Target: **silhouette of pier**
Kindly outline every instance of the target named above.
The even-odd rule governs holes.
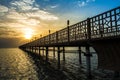
[[[115,71],[117,74],[119,70],[120,71],[120,33],[120,7],[118,7],[113,9],[95,16],[88,18],[85,20],[72,25],[69,25],[69,19],[67,22],[67,27],[63,29],[42,37],[38,39],[19,46],[22,49],[27,50],[32,52],[38,50],[40,55],[41,51],[43,51],[44,52],[45,50],[46,62],[49,62],[48,55],[51,50],[53,51],[53,56],[55,56],[55,51],[57,51],[58,61],[58,69],[62,68],[60,66],[60,53],[63,53],[63,59],[65,62],[65,47],[78,47],[79,59],[80,65],[82,64],[81,60],[81,56],[82,50],[81,52],[81,47],[86,47],[86,52],[84,52],[85,56],[86,56],[87,72],[88,77],[92,76],[91,75],[91,59],[90,59],[92,54],[90,52],[90,47],[93,47],[95,50],[98,56],[98,68],[106,69]],[[53,49],[49,49],[49,47],[53,47]],[[56,46],[57,48],[57,49],[55,48]]]

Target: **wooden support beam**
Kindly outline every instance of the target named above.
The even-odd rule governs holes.
[[[65,47],[63,47],[63,60],[65,63]]]
[[[44,55],[44,46],[43,48],[43,57]]]
[[[55,47],[53,47],[53,57],[55,60]]]
[[[34,48],[35,49],[35,53],[37,52],[36,49],[37,51],[36,47],[37,49],[36,45]]]
[[[78,49],[79,57],[79,64],[82,64],[81,55],[81,47],[79,45]]]
[[[41,50],[41,47],[38,48],[39,51],[39,55],[41,54],[40,51],[41,52],[40,48]]]
[[[48,47],[46,47],[46,63],[48,63]]]
[[[91,56],[90,51],[90,47],[88,46],[86,46],[86,57],[87,69],[87,78],[90,79],[92,78],[91,71],[91,57],[90,59]]]
[[[60,47],[58,47],[58,69],[60,69]]]
[[[33,51],[33,46],[32,48],[32,53]]]

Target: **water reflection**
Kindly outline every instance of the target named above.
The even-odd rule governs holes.
[[[73,52],[69,52],[65,53],[65,59],[66,57],[65,62],[65,63],[64,65],[63,59],[63,55],[62,51],[60,55],[61,59],[61,67],[62,65],[65,69],[65,72],[67,69],[67,73],[68,72],[77,79],[81,78],[81,80],[85,80],[83,79],[86,78],[86,73],[85,73],[87,69],[85,68],[87,67],[86,62],[86,57],[83,52],[81,55],[82,61],[82,65],[79,64],[79,60],[78,47],[65,47],[66,52],[68,50],[69,51],[70,50]],[[97,56],[97,54],[92,54],[91,61],[91,69],[93,70],[97,70],[98,63],[97,59],[98,61]],[[49,58],[52,59],[53,59],[53,52],[51,51],[49,51]],[[84,52],[86,52],[85,47],[83,47],[80,49]],[[93,48],[90,48],[91,53],[92,52],[95,52]],[[57,61],[57,50],[56,52],[55,58]]]
[[[10,48],[12,49],[0,49],[1,53],[0,51],[0,79],[7,80],[5,79],[9,80],[8,79],[12,80],[10,79],[15,80],[13,79],[18,80],[38,80],[37,75],[38,75],[35,69],[38,68],[34,65],[34,61],[31,59],[30,58],[26,53],[20,50],[15,48]]]
[[[65,47],[65,49],[67,51],[71,50],[73,52],[69,53],[69,52],[65,53],[65,58],[66,58],[66,65],[65,65],[66,67],[73,67],[74,66],[74,67],[79,67],[81,65],[79,64],[79,54],[78,54],[78,47]],[[91,66],[92,70],[97,69],[98,61],[97,61],[98,59],[97,59],[97,54],[92,54],[92,57],[91,57],[91,64],[92,64],[92,67]],[[84,53],[81,54],[81,58],[82,58],[82,66],[85,68],[86,68],[86,56],[84,55]],[[53,51],[49,51],[49,58],[53,59]],[[83,52],[86,52],[85,47],[81,47],[81,49]],[[61,51],[60,57],[62,57],[60,58],[61,59],[61,62],[63,60],[63,55]],[[94,49],[92,47],[90,49],[91,52],[95,52]],[[56,55],[55,55],[55,59],[57,59],[58,56],[57,56],[57,51],[55,53]],[[50,49],[52,49],[51,47]],[[72,50],[73,50],[73,51]]]

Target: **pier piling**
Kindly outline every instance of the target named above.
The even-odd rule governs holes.
[[[79,45],[78,49],[79,57],[79,64],[82,64],[81,57],[81,47]]]
[[[42,52],[43,50],[42,54],[43,52],[43,57],[44,55],[44,46]]]
[[[39,56],[41,54],[40,51],[41,51],[41,47],[38,48],[39,52]]]
[[[58,56],[58,69],[60,69],[60,47],[58,47],[58,52],[57,50],[58,54],[57,52]]]
[[[46,63],[48,63],[48,47],[46,47]]]
[[[65,47],[63,47],[63,60],[65,63]]]
[[[55,47],[53,47],[53,59],[55,59]]]
[[[91,57],[90,59],[91,56],[90,51],[90,47],[88,46],[86,46],[86,57],[87,69],[87,77],[88,79],[92,78],[91,71]]]

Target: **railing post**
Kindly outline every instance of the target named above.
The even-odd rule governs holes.
[[[51,31],[49,29],[49,45],[50,43],[50,33]]]
[[[68,39],[68,44],[70,42],[70,38],[69,29],[69,20],[67,20],[67,27]]]
[[[115,15],[115,26],[116,28],[115,32],[116,30],[116,36],[118,32],[117,20],[117,14],[115,10],[114,9]]]
[[[58,43],[58,31],[56,31],[56,43]]]
[[[43,37],[43,44],[44,46],[46,42],[45,41],[45,37]]]
[[[91,29],[90,18],[87,18],[87,39],[91,39]]]
[[[99,30],[100,32],[100,37],[103,37],[103,32],[104,26],[100,26]],[[104,25],[104,19],[102,14],[102,25]],[[107,32],[108,32],[108,31],[107,30]]]

